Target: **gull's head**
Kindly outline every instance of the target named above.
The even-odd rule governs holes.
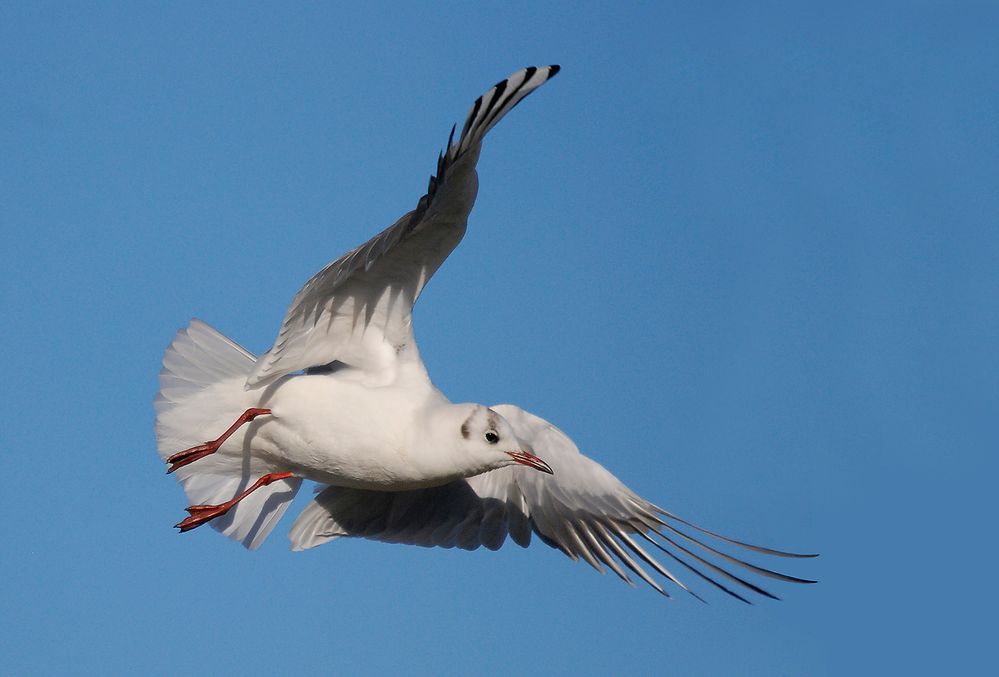
[[[476,404],[460,404],[451,406],[444,422],[444,435],[449,439],[457,457],[463,465],[467,464],[476,474],[511,465],[519,464],[553,475],[552,469],[543,460],[536,456],[531,446],[518,439],[510,423],[490,408]]]

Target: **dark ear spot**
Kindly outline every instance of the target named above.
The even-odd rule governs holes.
[[[470,431],[467,421],[462,424],[460,429],[462,434],[463,438],[468,439],[470,435]]]

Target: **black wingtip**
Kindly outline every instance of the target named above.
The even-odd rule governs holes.
[[[554,64],[549,66],[549,78],[554,77],[561,69],[561,65]]]

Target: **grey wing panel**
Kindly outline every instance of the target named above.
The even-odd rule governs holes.
[[[397,358],[419,359],[415,350],[401,351],[400,346],[412,346],[411,309],[424,285],[462,239],[478,187],[475,166],[484,135],[524,97],[559,72],[555,66],[519,70],[477,99],[467,117],[460,138],[455,143],[452,130],[446,151],[439,156],[436,175],[431,177],[427,191],[414,210],[364,244],[328,265],[310,280],[296,296],[286,314],[274,346],[259,359],[247,382],[247,387],[259,387],[289,373],[338,360],[364,370],[390,373]]]
[[[582,559],[602,572],[605,565],[630,584],[626,568],[662,594],[667,594],[646,568],[693,594],[658,558],[664,557],[724,592],[747,603],[746,598],[720,582],[726,581],[763,596],[774,598],[773,594],[721,565],[735,565],[759,576],[794,583],[807,583],[811,581],[772,571],[725,552],[703,539],[693,536],[689,530],[693,529],[720,541],[761,554],[788,557],[804,556],[751,545],[710,532],[665,511],[637,495],[600,464],[581,454],[570,438],[549,422],[512,405],[497,405],[492,407],[511,424],[518,438],[532,446],[536,454],[546,461],[554,471],[554,475],[527,472],[516,474],[516,483],[526,502],[534,530],[548,544],[559,549],[574,559]]]
[[[530,531],[524,539],[524,527],[528,520],[515,501],[509,501],[502,491],[494,495],[481,495],[464,479],[443,486],[419,490],[388,492],[332,487],[324,489],[296,520],[290,535],[294,550],[307,549],[341,536],[352,536],[393,543],[472,550],[482,546],[495,550],[501,546],[510,532],[515,541],[524,546],[529,545]]]

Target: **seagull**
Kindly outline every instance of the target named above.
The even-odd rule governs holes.
[[[485,135],[516,105],[559,72],[559,65],[520,69],[475,100],[456,142],[454,126],[427,190],[414,209],[367,242],[330,263],[309,280],[291,302],[272,348],[258,357],[198,319],[179,331],[165,352],[155,404],[158,452],[191,501],[187,517],[175,526],[183,533],[206,524],[253,550],[263,542],[290,505],[304,479],[318,484],[315,498],[299,515],[289,531],[293,550],[305,550],[344,536],[423,546],[499,549],[508,538],[526,548],[533,537],[603,572],[608,569],[634,587],[633,574],[667,598],[666,581],[704,600],[659,560],[675,565],[745,603],[750,593],[777,598],[741,572],[792,583],[815,582],[770,570],[725,551],[734,547],[761,555],[789,558],[813,557],[744,543],[701,528],[638,496],[601,465],[580,453],[570,438],[549,422],[514,405],[453,404],[431,382],[413,337],[412,308],[427,282],[462,239],[478,188],[476,165]]]

